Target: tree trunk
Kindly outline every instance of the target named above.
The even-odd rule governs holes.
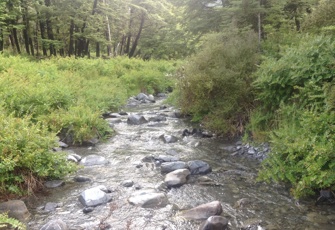
[[[23,32],[24,42],[26,51],[28,55],[30,55],[29,44],[29,39],[27,29],[24,29]]]
[[[39,45],[38,38],[38,34],[39,24],[37,19],[36,21],[35,30],[36,28],[35,32],[35,36],[34,39],[35,37],[36,52],[36,56],[39,56]]]
[[[100,43],[98,42],[96,42],[96,57],[99,58],[100,56]]]
[[[34,41],[30,38],[28,38],[29,40],[30,51],[31,55],[33,55],[34,57],[35,54],[33,42]]]
[[[4,43],[3,39],[4,39],[3,35],[3,31],[0,27],[0,52],[2,52],[4,48]]]
[[[69,48],[68,55],[69,57],[75,54],[74,51],[75,51],[74,46],[74,40],[73,36],[75,27],[74,22],[75,21],[71,20],[70,29],[69,33],[70,32]]]
[[[130,58],[134,56],[138,43],[139,40],[143,29],[145,18],[145,14],[143,13],[142,12],[140,27],[136,37],[132,45],[132,47],[130,51],[128,56],[130,57]]]
[[[52,25],[50,18],[50,16],[48,13],[46,16],[46,27],[48,38],[49,40],[54,41],[54,36],[53,32]],[[51,43],[49,46],[50,51],[50,55],[55,55],[56,57],[56,51],[54,45]],[[45,0],[45,5],[48,7],[52,6],[51,5],[51,0]]]
[[[16,49],[19,54],[21,54],[21,51],[18,38],[17,34],[17,30],[18,29],[14,28],[12,30],[13,39],[15,43]]]
[[[128,31],[129,29],[128,34],[126,40],[127,40],[125,49],[124,50],[125,53],[128,54],[129,54],[131,41],[132,33],[131,35],[131,30],[133,22],[133,20],[132,15],[133,11],[134,10],[130,9],[130,18],[128,27]]]

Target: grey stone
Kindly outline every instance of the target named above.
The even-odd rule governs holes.
[[[63,221],[59,219],[55,219],[50,221],[44,225],[42,227],[40,230],[68,230],[68,228],[67,224]]]
[[[172,156],[160,155],[157,157],[155,157],[155,160],[157,160],[161,162],[172,162],[179,161],[179,157]]]
[[[121,186],[128,187],[132,187],[134,184],[135,183],[131,180],[126,180],[121,183],[123,185]]]
[[[76,176],[75,178],[74,176],[74,181],[81,183],[84,182],[89,182],[92,180],[90,178],[83,176]]]
[[[158,116],[157,116],[149,118],[149,121],[156,122],[160,122],[165,121],[168,119],[164,116],[160,115]]]
[[[49,212],[55,211],[58,206],[59,208],[59,204],[58,203],[48,202],[44,207],[44,211]]]
[[[179,155],[178,154],[178,152],[177,151],[173,149],[170,149],[166,151],[166,154],[173,156]]]
[[[149,100],[149,99],[148,95],[147,95],[143,93],[139,93],[136,97],[136,99],[140,101]]]
[[[215,201],[201,205],[198,206],[189,210],[183,211],[180,215],[185,218],[188,219],[193,220],[197,220],[206,219],[212,216],[220,215],[222,212],[222,206],[220,202],[218,201]]]
[[[178,138],[174,136],[170,135],[161,135],[159,138],[165,143],[174,143],[178,141]]]
[[[152,189],[147,189],[145,190],[141,190],[134,193],[131,196],[128,200],[129,203],[133,205],[138,206],[145,208],[164,207],[169,203],[165,194],[161,192],[156,192],[156,190]]]
[[[155,97],[154,96],[150,94],[149,96],[148,94],[148,100],[152,102],[155,102]]]
[[[70,155],[68,157],[67,155],[67,160],[70,161],[75,162],[73,163],[78,163],[78,161],[74,156]]]
[[[211,216],[200,226],[199,230],[224,230],[228,229],[228,220],[225,218],[221,216]]]
[[[8,212],[8,215],[9,217],[17,219],[23,222],[24,222],[29,219],[30,214],[24,202],[20,200],[11,200],[6,202],[0,203],[0,213]]]
[[[192,175],[199,174],[205,174],[211,172],[212,170],[208,163],[207,163],[203,161],[197,160],[193,160],[195,161],[191,161],[187,162],[187,165],[190,170],[190,171]]]
[[[110,201],[111,199],[111,197],[103,191],[105,191],[108,189],[104,186],[97,186],[99,187],[94,187],[86,190],[82,192],[80,196],[79,195],[79,200],[84,206],[89,207],[94,207],[99,205],[104,204]]]
[[[82,145],[85,146],[95,146],[99,143],[99,139],[97,138],[91,138],[93,139],[83,141]]]
[[[47,188],[56,188],[64,185],[65,183],[64,181],[60,180],[55,180],[51,181],[48,181],[44,183],[44,186]]]
[[[127,120],[127,124],[132,125],[139,125],[144,124],[148,122],[144,117],[139,115],[138,115],[133,114],[129,115]]]
[[[64,148],[68,148],[69,146],[65,143],[61,141],[58,142],[59,146],[59,147]]]
[[[180,186],[186,183],[187,179],[187,175],[188,177],[190,175],[190,171],[187,169],[180,169],[173,171],[169,173],[165,176],[165,180],[164,181],[168,187],[175,187]]]
[[[83,213],[86,214],[91,212],[95,209],[92,207],[86,207],[83,209]]]
[[[173,162],[165,162],[161,164],[161,172],[164,173],[168,173],[178,169],[183,169],[187,168],[187,164],[184,162],[180,161],[177,161]]]
[[[80,164],[84,165],[85,166],[103,165],[104,165],[108,163],[108,162],[105,157],[100,156],[96,155],[90,155],[85,157],[81,160]]]

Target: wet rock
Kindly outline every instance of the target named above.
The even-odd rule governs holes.
[[[262,228],[260,224],[262,223],[262,220],[256,219],[249,219],[243,224],[245,225],[242,225],[240,229],[243,230],[264,230],[264,228]]]
[[[167,119],[165,116],[160,115],[153,117],[149,118],[149,121],[156,122],[160,122],[168,120]]]
[[[106,120],[108,121],[110,125],[121,123],[123,121],[119,118],[110,118]]]
[[[161,162],[172,162],[179,161],[179,157],[173,156],[159,155],[158,157],[154,157],[155,160],[157,160]]]
[[[200,160],[193,160],[195,161],[191,161],[187,162],[187,165],[190,170],[190,171],[192,175],[199,174],[205,174],[211,172],[212,170],[208,163],[205,162]]]
[[[132,125],[140,125],[148,122],[144,117],[139,115],[132,114],[130,115],[129,115],[127,120],[127,124]]]
[[[54,147],[51,149],[55,152],[61,152],[63,149],[60,147]]]
[[[67,160],[70,161],[75,162],[73,163],[78,163],[78,161],[74,156],[70,155],[68,157],[67,155]]]
[[[173,171],[169,173],[165,176],[165,180],[164,181],[168,187],[175,187],[180,186],[186,183],[187,179],[187,175],[188,177],[190,175],[190,171],[187,169],[180,169]]]
[[[139,93],[136,97],[136,98],[138,101],[142,101],[149,100],[149,99],[148,95],[147,95],[143,93]]]
[[[134,184],[135,183],[131,180],[126,180],[121,183],[123,187],[132,187]]]
[[[150,163],[155,161],[155,157],[151,155],[149,156],[145,156],[142,160],[142,162],[146,162]]]
[[[86,207],[83,209],[83,213],[86,214],[91,212],[95,210],[94,209],[93,207]]]
[[[148,94],[148,100],[151,102],[155,102],[155,100],[154,96],[150,94],[149,96]]]
[[[175,156],[179,154],[176,150],[172,149],[170,149],[166,151],[167,156],[168,155]]]
[[[94,207],[99,205],[104,204],[110,201],[111,201],[111,199],[110,195],[103,191],[107,191],[108,189],[104,186],[97,186],[99,187],[94,187],[86,190],[82,192],[80,196],[79,195],[79,200],[82,204],[83,205],[89,207]]]
[[[85,166],[103,165],[104,165],[108,163],[108,162],[105,157],[100,156],[96,155],[90,155],[85,157],[81,160],[80,164],[84,165]]]
[[[60,204],[58,203],[48,202],[44,207],[44,209],[43,210],[47,212],[51,212],[56,210],[57,207],[60,207]]]
[[[122,111],[118,113],[122,116],[127,116],[129,114],[126,112]]]
[[[55,219],[50,221],[44,225],[42,227],[40,230],[68,230],[68,227],[66,223],[60,219]]]
[[[71,154],[68,155],[76,159],[78,163],[80,160],[81,162],[82,157],[81,156],[77,154],[72,151],[68,152],[70,151],[65,151]]]
[[[220,202],[218,201],[214,201],[212,202],[198,206],[189,210],[183,211],[180,215],[185,218],[188,219],[193,220],[197,220],[206,219],[212,216],[220,215],[222,212],[222,206]]]
[[[187,168],[187,164],[185,162],[179,161],[175,161],[177,162],[166,162],[161,164],[161,173],[168,173],[178,169],[185,169]]]
[[[135,107],[139,106],[141,102],[135,98],[129,98],[127,103],[126,107]]]
[[[251,204],[251,200],[247,198],[243,198],[237,201],[236,202],[234,206],[234,208],[238,208],[236,209],[242,208],[246,206]]]
[[[161,110],[164,110],[168,108],[166,105],[162,105],[162,107],[161,105],[159,109]]]
[[[224,230],[228,229],[228,220],[225,218],[221,216],[211,216],[200,226],[199,230]]]
[[[133,205],[138,206],[145,208],[164,207],[169,203],[165,194],[161,192],[156,192],[156,190],[152,189],[147,189],[145,190],[141,190],[134,193],[131,196],[128,200],[129,203]]]
[[[24,202],[20,200],[11,200],[6,202],[0,203],[0,213],[2,213],[7,212],[9,217],[17,219],[23,222],[24,222],[29,219],[30,214]]]
[[[58,142],[59,146],[59,147],[64,148],[68,148],[69,146],[65,143],[61,141]]]
[[[178,138],[174,136],[170,135],[161,135],[159,138],[165,143],[174,143],[178,141]]]
[[[48,181],[44,183],[44,186],[47,188],[56,188],[64,185],[65,183],[64,181],[60,180],[55,180],[51,181]]]
[[[164,93],[159,93],[155,96],[159,97],[163,97],[162,98],[166,97],[166,94]]]
[[[97,138],[91,138],[93,139],[83,141],[82,145],[85,146],[95,146],[99,143],[99,139]]]
[[[74,176],[74,181],[77,182],[81,183],[85,182],[89,182],[92,180],[90,178],[83,176],[76,176],[75,178]]]

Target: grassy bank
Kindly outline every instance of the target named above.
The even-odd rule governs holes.
[[[97,137],[103,139],[113,132],[102,118],[101,114],[106,111],[116,111],[125,103],[127,98],[140,92],[153,93],[163,92],[169,87],[173,86],[173,81],[170,75],[175,69],[175,63],[163,61],[144,61],[135,59],[121,58],[106,60],[96,60],[67,58],[52,59],[39,61],[33,61],[20,57],[0,55],[0,121],[2,129],[0,131],[0,193],[23,195],[32,192],[44,179],[59,178],[73,171],[77,168],[65,160],[64,156],[50,152],[51,147],[56,146],[57,135],[71,135],[75,144]]]

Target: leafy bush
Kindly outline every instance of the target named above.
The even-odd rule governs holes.
[[[244,126],[248,118],[248,111],[252,107],[253,99],[253,95],[251,85],[252,80],[251,75],[254,70],[259,59],[257,52],[257,38],[254,32],[241,32],[231,33],[227,35],[221,34],[213,34],[207,38],[201,51],[196,55],[189,59],[185,66],[185,73],[179,78],[180,105],[184,113],[190,113],[193,117],[193,121],[202,121],[209,128],[217,132],[227,134],[238,134],[243,132]]]
[[[22,195],[28,193],[32,193],[40,184],[44,179],[51,178],[60,178],[73,171],[77,168],[67,161],[65,156],[60,153],[55,153],[51,152],[52,147],[57,146],[55,134],[50,133],[48,129],[40,123],[32,124],[29,117],[23,118],[16,118],[11,115],[8,115],[2,108],[0,111],[0,125],[1,129],[0,136],[0,190],[1,194],[12,193]]]
[[[334,153],[335,145],[335,114],[332,112],[323,112],[321,113],[309,111],[301,111],[293,106],[282,108],[281,113],[283,117],[281,118],[280,127],[271,135],[272,151],[271,155],[263,162],[263,167],[259,175],[259,179],[269,181],[271,180],[289,182],[292,186],[292,194],[297,198],[309,195],[313,195],[316,190],[330,188],[335,189],[335,157]]]
[[[301,41],[299,45],[287,49],[282,55],[280,59],[267,58],[260,66],[258,70],[255,74],[255,80],[254,85],[257,91],[257,96],[261,106],[260,110],[263,110],[263,116],[259,116],[259,128],[274,128],[274,123],[275,115],[281,104],[295,104],[298,109],[311,109],[317,107],[322,109],[325,102],[325,94],[324,85],[332,81],[335,75],[335,41],[331,37],[319,36],[306,36]]]

